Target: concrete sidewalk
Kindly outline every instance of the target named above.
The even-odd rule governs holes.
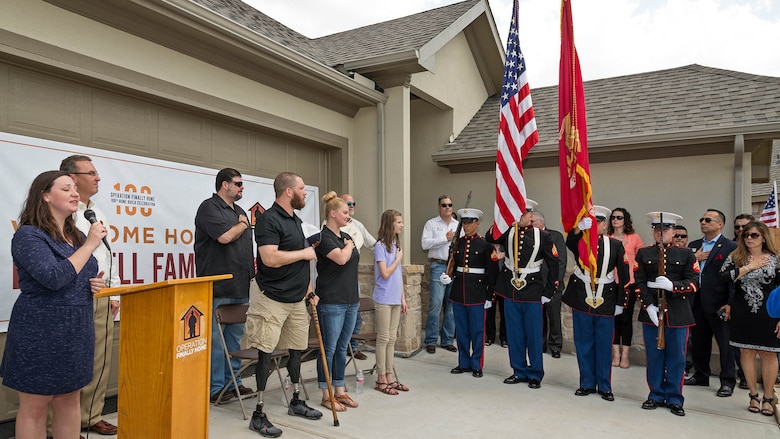
[[[734,396],[726,398],[715,397],[719,380],[713,379],[710,387],[688,387],[684,389],[686,417],[673,416],[668,409],[644,410],[640,407],[648,394],[644,367],[632,366],[628,369],[613,368],[613,391],[617,400],[613,402],[604,401],[597,394],[581,397],[573,395],[579,383],[576,356],[564,353],[559,360],[544,354],[545,377],[540,390],[529,389],[526,384],[506,385],[501,381],[511,374],[507,350],[497,345],[487,347],[483,378],[474,378],[470,374],[452,375],[448,371],[456,365],[456,354],[440,349],[434,354],[421,352],[408,359],[396,359],[395,364],[400,380],[412,390],[393,397],[373,390],[375,375],[367,376],[363,395],[354,393],[354,371],[349,364],[347,382],[351,396],[360,404],[359,408],[338,413],[339,427],[334,426],[331,412],[320,406],[321,393],[312,379],[316,376],[314,361],[304,363],[302,370],[310,396],[309,404],[325,413],[322,419],[313,421],[287,415],[276,375],[270,376],[265,394],[265,408],[270,420],[284,431],[282,438],[493,438],[515,434],[533,438],[551,437],[592,438],[606,436],[624,438],[732,438],[736,437],[763,438],[780,438],[776,418],[747,412],[748,390],[735,389]],[[248,429],[248,421],[243,420],[238,401],[211,408],[209,437],[213,439],[231,438],[237,439],[262,437]],[[365,369],[373,364],[374,356],[367,352],[369,358],[358,363]],[[253,410],[256,400],[249,399],[244,401],[248,410]],[[255,387],[253,377],[244,381],[245,385]],[[113,423],[115,414],[106,418]]]

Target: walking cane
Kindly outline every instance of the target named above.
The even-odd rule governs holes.
[[[320,355],[322,359],[322,364],[330,400],[334,426],[339,426],[339,422],[335,406],[335,402],[326,357],[317,311],[313,301],[309,301],[314,322],[318,340]]]

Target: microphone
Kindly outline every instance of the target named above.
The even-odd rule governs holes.
[[[94,211],[90,209],[86,210],[85,209],[84,216],[90,224],[93,224],[97,222],[97,220],[96,215]],[[108,250],[111,251],[111,249],[105,236],[104,238],[103,236],[102,241]]]

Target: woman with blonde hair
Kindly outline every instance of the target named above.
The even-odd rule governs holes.
[[[748,384],[750,401],[747,409],[751,412],[773,417],[774,411],[773,403],[775,398],[773,385],[778,371],[778,363],[777,354],[780,350],[780,319],[770,317],[767,311],[766,302],[770,294],[780,283],[780,269],[778,251],[773,242],[765,223],[753,221],[744,226],[736,249],[726,259],[721,269],[721,274],[724,279],[735,283],[735,293],[732,305],[726,305],[724,319],[729,322],[729,345],[740,348],[740,360]],[[763,398],[759,399],[757,388],[757,373],[756,354],[760,359],[764,393]]]
[[[328,369],[335,396],[334,407],[336,411],[345,411],[347,407],[355,408],[359,405],[345,392],[346,351],[354,328],[359,306],[358,277],[359,254],[351,237],[341,230],[350,220],[349,209],[344,200],[331,191],[322,196],[325,225],[321,232],[319,243],[316,247],[318,275],[315,292],[319,299],[317,310]],[[332,409],[321,355],[317,357],[318,385],[323,393],[321,406]]]
[[[375,286],[373,297],[375,304],[375,314],[377,330],[376,353],[376,361],[378,372],[375,389],[389,395],[398,395],[398,391],[409,391],[408,387],[396,381],[393,375],[393,369],[394,347],[401,315],[407,313],[407,305],[403,289],[402,267],[403,252],[400,246],[399,236],[404,227],[401,212],[390,209],[382,213],[377,242],[374,248],[375,264]]]

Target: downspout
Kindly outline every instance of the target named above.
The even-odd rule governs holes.
[[[734,187],[735,193],[734,199],[735,215],[737,215],[744,211],[743,206],[744,182],[744,172],[743,172],[745,148],[744,143],[744,136],[741,134],[737,134],[734,139]]]
[[[385,105],[382,101],[377,104],[377,122],[378,170],[378,179],[379,183],[378,188],[378,201],[381,211],[385,210],[386,189],[385,170],[384,166],[386,162],[385,157]]]

